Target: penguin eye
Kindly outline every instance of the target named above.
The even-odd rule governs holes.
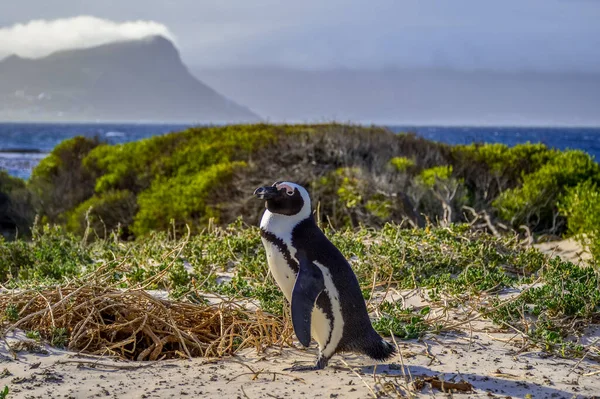
[[[289,196],[293,196],[295,192],[295,188],[287,184],[283,183],[275,183],[277,184],[276,187],[279,190],[285,190],[287,195]]]

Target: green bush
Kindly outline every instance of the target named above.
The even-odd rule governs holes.
[[[125,189],[138,193],[150,187],[157,179],[181,176],[192,176],[213,165],[246,159],[261,146],[273,143],[276,137],[277,127],[265,125],[234,125],[232,126],[205,128],[194,128],[178,133],[173,133],[115,146],[104,145],[97,148],[86,157],[84,163],[88,169],[97,171],[99,175],[95,185],[96,192],[100,193],[110,190],[121,190]]]
[[[218,222],[221,204],[230,200],[229,195],[237,192],[232,182],[233,175],[246,166],[246,162],[262,147],[275,144],[278,135],[290,133],[294,130],[265,125],[237,125],[233,126],[188,129],[180,133],[173,133],[115,146],[102,145],[94,149],[83,161],[85,168],[98,177],[94,183],[96,195],[79,204],[71,214],[71,228],[81,231],[85,213],[90,205],[104,204],[103,209],[116,205],[119,211],[112,220],[103,210],[100,218],[113,228],[117,222],[137,235],[145,234],[154,229],[167,230],[174,222],[178,230],[183,230],[186,224],[197,230],[198,225],[205,225],[211,218]],[[132,206],[132,195],[136,204]]]
[[[11,237],[17,235],[27,235],[34,218],[34,210],[31,200],[31,196],[23,180],[9,176],[7,172],[0,170],[0,236],[4,236]]]
[[[555,152],[548,162],[533,172],[523,176],[523,183],[521,187],[506,190],[492,203],[498,210],[501,217],[509,221],[516,227],[523,225],[532,226],[538,231],[548,230],[554,232],[560,232],[564,230],[564,221],[558,211],[558,204],[559,198],[566,193],[568,189],[588,180],[595,182],[600,182],[600,166],[586,153],[576,150],[562,152]]]
[[[219,208],[210,205],[209,198],[214,203],[218,203],[217,199],[227,200],[218,190],[227,191],[227,186],[231,184],[233,174],[238,170],[246,166],[245,162],[232,162],[230,163],[219,163],[193,175],[181,175],[171,179],[157,179],[148,190],[141,193],[138,197],[139,210],[135,216],[132,231],[137,235],[142,235],[154,230],[167,230],[174,221],[183,231],[182,224],[188,223],[194,232],[199,230],[198,225],[205,225],[211,217],[218,221],[219,213]]]
[[[406,157],[395,157],[390,160],[390,164],[399,172],[403,172],[407,171],[415,166],[415,162],[413,160]]]
[[[95,175],[83,166],[83,159],[95,148],[101,144],[97,138],[75,137],[62,142],[45,158],[34,169],[27,185],[34,196],[36,209],[44,218],[44,222],[64,223],[64,213],[91,197],[94,191]]]
[[[360,168],[354,167],[352,168],[340,168],[322,177],[312,185],[313,191],[317,192],[319,197],[328,199],[328,204],[323,204],[325,208],[320,208],[326,216],[328,221],[337,226],[358,226],[359,224],[380,225],[391,217],[395,207],[394,198],[377,189],[376,185],[364,170]]]
[[[61,143],[34,171],[28,186],[20,192],[18,198],[32,197],[23,223],[30,224],[35,212],[39,213],[42,221],[67,225],[69,230],[78,234],[85,232],[88,224],[99,237],[121,225],[122,237],[139,236],[156,229],[167,231],[174,225],[178,235],[188,225],[196,232],[210,221],[225,225],[241,217],[248,223],[256,224],[265,206],[250,198],[255,187],[279,180],[295,181],[309,189],[320,221],[336,226],[381,226],[387,222],[407,222],[412,226],[424,226],[426,219],[444,224],[472,220],[472,212],[465,216],[463,206],[467,206],[511,222],[515,229],[526,223],[534,232],[549,231],[564,232],[565,214],[558,212],[558,201],[567,189],[589,179],[599,183],[598,165],[582,152],[552,150],[541,144],[524,144],[511,147],[499,144],[477,144],[454,147],[429,141],[410,134],[395,134],[383,128],[333,124],[311,125],[277,125],[259,124],[195,128],[120,145],[105,145],[95,140],[78,137]],[[28,201],[10,201],[14,204]]]
[[[443,165],[445,166],[439,166],[423,170],[418,177],[418,181],[426,187],[433,189],[438,183],[450,180],[452,173],[452,166]]]
[[[106,145],[93,140],[77,138],[63,142],[33,172],[30,187],[36,199],[36,209],[45,221],[68,225],[70,230],[79,233],[83,232],[89,223],[99,237],[120,223],[124,233],[144,234],[153,229],[167,230],[174,224],[179,231],[187,224],[199,229],[210,220],[225,224],[233,222],[239,216],[255,222],[264,208],[258,201],[247,201],[256,186],[279,180],[295,181],[312,189],[314,203],[322,205],[323,215],[336,225],[380,225],[386,221],[408,218],[414,222],[419,218],[416,208],[404,193],[411,176],[397,168],[409,168],[412,174],[424,166],[430,167],[448,157],[448,147],[407,134],[397,135],[382,128],[332,124],[312,125],[276,125],[258,124],[195,128],[121,145]],[[354,208],[346,208],[352,204],[353,177],[332,177],[332,190],[318,188],[320,178],[328,179],[340,169],[361,171],[361,200]],[[117,212],[113,215],[107,210],[116,206]],[[131,196],[135,197],[135,206],[131,205]],[[86,221],[86,214],[91,206],[92,210]]]
[[[0,282],[4,282],[12,278],[27,280],[33,279],[54,281],[80,273],[83,268],[92,263],[91,255],[78,239],[67,233],[61,227],[45,225],[46,226],[33,226],[31,242],[17,240],[12,242],[0,241]]]
[[[417,311],[409,308],[407,309],[403,308],[401,303],[383,302],[379,309],[384,315],[373,322],[374,329],[380,333],[386,335],[392,333],[397,337],[401,339],[416,339],[422,337],[431,327],[425,322],[425,317],[430,313],[430,307],[425,307]]]
[[[498,324],[511,325],[522,331],[527,331],[528,335],[543,345],[546,350],[559,349],[562,355],[573,354],[581,358],[581,345],[573,341],[573,335],[580,334],[583,329],[596,321],[600,307],[600,281],[596,271],[588,267],[581,267],[569,262],[564,262],[558,257],[553,257],[544,267],[539,274],[542,284],[529,287],[512,300],[501,301],[497,298],[493,299],[491,303],[481,309],[484,314]]]
[[[568,189],[561,201],[560,208],[561,213],[567,217],[569,233],[573,234],[593,256],[597,264],[600,264],[600,186],[589,180]]]
[[[459,145],[452,148],[453,155],[457,158],[463,158],[465,162],[470,163],[475,162],[485,164],[495,177],[501,177],[508,174],[513,180],[517,177],[524,171],[528,173],[538,169],[549,160],[555,151],[550,149],[543,144],[539,143],[533,144],[528,142],[510,147],[504,144],[497,143],[483,144],[475,143],[468,145]]]
[[[432,219],[440,221],[442,225],[446,226],[456,220],[462,207],[466,200],[464,193],[464,182],[462,178],[457,178],[453,176],[453,167],[450,165],[443,165],[422,170],[419,175],[415,177],[415,201],[419,204],[419,208]]]
[[[460,145],[452,147],[452,159],[451,163],[454,167],[454,173],[464,179],[465,185],[470,197],[469,206],[478,209],[483,209],[491,211],[491,202],[506,190],[518,187],[522,184],[522,175],[531,173],[538,169],[547,162],[554,152],[542,144],[533,144],[529,143],[519,144],[512,147],[499,143],[487,144],[474,143],[469,145]]]
[[[131,191],[125,190],[116,191],[112,190],[94,196],[80,204],[68,213],[67,222],[67,227],[69,231],[82,236],[88,228],[97,236],[105,239],[109,233],[118,229],[122,226],[129,226],[133,221],[132,217],[135,213],[137,209],[136,197]],[[128,232],[126,230],[122,235],[124,238],[128,236]]]

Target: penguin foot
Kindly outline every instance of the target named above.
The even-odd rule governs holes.
[[[314,366],[300,365],[296,364],[289,368],[285,368],[284,371],[313,371],[320,370],[324,369],[327,365],[329,359],[328,359],[324,357],[319,357],[319,358]]]

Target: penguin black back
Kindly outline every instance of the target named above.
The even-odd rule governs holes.
[[[349,351],[363,353],[377,360],[384,360],[395,354],[395,347],[382,339],[372,327],[358,281],[350,265],[342,254],[317,226],[312,215],[309,194],[303,187],[287,182],[277,182],[272,186],[259,188],[254,192],[257,197],[266,201],[266,210],[261,221],[261,233],[267,254],[270,270],[292,306],[292,320],[297,337],[303,345],[309,346],[311,335],[319,344],[320,353],[316,366],[302,369],[322,369],[333,354],[342,351]]]
[[[339,297],[331,300],[338,300],[341,304],[342,315],[344,322],[344,329],[342,337],[337,347],[336,352],[344,351],[359,352],[367,355],[376,360],[386,360],[396,352],[395,347],[386,341],[373,329],[357,278],[345,257],[325,235],[311,216],[297,225],[292,232],[292,243],[296,248],[305,250],[310,261],[326,265],[334,278]],[[328,298],[324,294],[323,299]]]

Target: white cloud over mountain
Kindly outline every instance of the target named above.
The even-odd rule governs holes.
[[[136,38],[149,34],[161,34],[177,37],[177,46],[186,65],[193,67],[214,68],[248,66],[277,66],[301,69],[375,69],[401,67],[471,70],[576,72],[597,73],[600,69],[600,0],[508,0],[500,1],[462,0],[441,1],[437,0],[312,0],[295,1],[267,0],[115,0],[95,1],[73,0],[1,0],[0,5],[0,54],[15,53],[37,56],[59,48],[88,46],[114,40]],[[99,18],[80,16],[93,15]]]
[[[153,35],[162,35],[174,41],[175,37],[165,25],[154,21],[144,20],[117,22],[90,16],[77,16],[77,17],[49,20],[34,20],[24,23],[17,24],[0,29],[0,58],[13,54],[23,57],[34,58],[42,57],[58,50],[91,47],[116,41],[139,39]]]

